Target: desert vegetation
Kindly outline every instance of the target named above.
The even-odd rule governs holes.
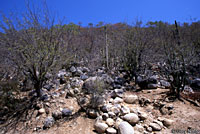
[[[42,109],[39,104],[54,99],[57,93],[49,95],[54,88],[61,95],[66,93],[65,98],[71,97],[76,98],[81,110],[85,112],[92,118],[96,118],[101,111],[107,111],[102,106],[109,92],[114,92],[115,96],[122,97],[124,90],[137,91],[149,89],[164,88],[168,88],[171,90],[165,94],[168,96],[173,96],[175,100],[182,101],[189,96],[183,94],[183,92],[188,92],[187,88],[191,89],[192,95],[195,98],[189,99],[191,103],[199,107],[200,75],[200,21],[194,21],[190,23],[180,23],[175,20],[173,25],[162,21],[149,22],[145,24],[140,20],[136,20],[131,24],[124,23],[108,24],[100,22],[96,25],[91,23],[84,27],[73,23],[64,24],[62,23],[55,23],[55,17],[51,16],[47,7],[41,10],[36,11],[27,6],[27,12],[18,17],[14,16],[10,17],[3,15],[0,25],[1,30],[0,35],[0,102],[0,123],[5,125],[1,126],[2,130],[10,125],[15,125],[9,120],[16,119],[15,123],[20,122],[19,118],[26,118],[22,116],[25,112],[30,113],[30,109]],[[47,122],[51,122],[44,125],[44,128],[49,128],[53,123],[53,118],[47,118]],[[71,116],[72,112],[66,108],[61,114],[65,116]],[[53,112],[53,116],[56,120],[61,118],[58,112]],[[155,129],[155,122],[151,127]],[[97,125],[95,130],[100,131]],[[117,103],[121,101],[118,97]],[[142,100],[139,102],[144,105]],[[126,102],[131,103],[125,99]]]

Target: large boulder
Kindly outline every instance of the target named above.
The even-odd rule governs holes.
[[[132,125],[134,125],[138,123],[139,121],[139,117],[134,113],[128,113],[130,114],[126,114],[123,118],[124,120],[128,122]]]
[[[133,128],[128,122],[122,121],[119,126],[118,130],[119,134],[134,134],[134,129]]]

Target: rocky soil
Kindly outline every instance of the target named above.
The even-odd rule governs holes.
[[[152,76],[147,79],[142,79],[141,77],[140,84],[146,89],[138,91],[138,87],[134,85],[134,82],[128,82],[124,79],[123,74],[110,73],[110,74],[105,73],[104,69],[99,69],[91,73],[89,69],[84,67],[71,67],[68,71],[64,70],[60,70],[56,79],[49,79],[49,82],[44,86],[40,100],[24,115],[18,116],[24,120],[19,120],[7,119],[0,127],[0,133],[17,133],[52,134],[93,134],[97,133],[118,134],[166,134],[178,132],[189,132],[200,133],[200,107],[194,105],[194,104],[198,105],[198,95],[193,101],[197,103],[192,103],[184,99],[180,101],[166,95],[169,91],[169,83],[157,75]],[[190,90],[185,90],[182,94],[182,96],[190,100],[191,92]],[[35,94],[34,90],[29,92],[28,97],[33,97]]]

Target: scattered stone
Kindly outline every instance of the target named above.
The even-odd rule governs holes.
[[[111,127],[110,127],[106,129],[106,133],[109,134],[117,134],[117,130]]]
[[[49,101],[49,96],[48,95],[43,93],[40,98],[40,100],[45,101],[45,102]]]
[[[71,72],[74,73],[77,71],[75,67],[73,65],[70,69]]]
[[[108,118],[106,121],[107,125],[111,127],[112,126],[113,126],[115,122],[114,121],[112,118]]]
[[[104,133],[108,127],[108,125],[104,123],[97,122],[96,124],[95,122],[94,129],[99,133]]]
[[[99,115],[97,111],[94,109],[89,109],[88,108],[87,113],[89,116],[89,117],[94,118],[95,118]]]
[[[52,113],[52,116],[57,120],[62,118],[62,112],[58,111],[56,111]]]
[[[45,109],[44,108],[40,108],[42,109],[39,109],[38,113],[40,114],[44,114],[45,113]]]
[[[161,121],[155,120],[154,119],[153,123],[157,123],[162,129],[163,127],[163,123]]]
[[[193,80],[192,81],[191,85],[190,85],[193,90],[196,91],[200,91],[200,78],[197,78]]]
[[[115,118],[116,116],[117,115],[113,112],[108,112],[109,117],[111,118]]]
[[[169,82],[164,80],[160,80],[161,87],[162,86],[166,88],[170,88],[171,86]]]
[[[160,110],[160,112],[164,115],[165,115],[169,114],[169,110],[165,107],[162,107]]]
[[[55,121],[53,117],[47,117],[44,122],[44,128],[49,128],[53,125]]]
[[[120,108],[122,107],[119,107],[115,106],[111,108],[111,110],[115,115],[119,115],[120,113]]]
[[[124,94],[124,90],[122,89],[113,89],[115,90],[111,93],[111,97],[115,98],[116,97],[121,97],[122,98]]]
[[[159,127],[161,126],[156,123],[150,123],[149,126],[155,131],[159,131],[163,128]]]
[[[139,118],[142,120],[146,120],[148,118],[148,114],[144,112],[139,112]]]
[[[158,76],[156,75],[151,76],[148,80],[148,83],[153,84],[157,84],[158,82]]]
[[[193,89],[189,86],[187,84],[184,88],[183,92],[188,93],[194,93]]]
[[[127,121],[132,125],[134,125],[138,123],[139,121],[139,117],[134,113],[131,113],[127,114],[122,118]]]
[[[125,95],[124,102],[125,102],[129,104],[132,104],[137,102],[138,100],[138,96],[136,95],[127,95],[126,97]]]
[[[84,73],[91,71],[86,67],[82,67],[83,74]]]
[[[66,75],[66,71],[67,70],[63,69],[58,71],[60,72],[57,74],[58,78],[60,78]]]
[[[128,122],[122,121],[119,126],[119,134],[134,134],[134,129],[133,128]]]
[[[72,115],[72,111],[70,109],[64,108],[62,111],[62,115],[64,116],[68,116]]]
[[[123,120],[122,119],[118,117],[115,122],[115,127],[117,130],[120,124]]]
[[[116,77],[114,81],[114,83],[120,85],[124,85],[125,81],[125,79],[120,77]]]
[[[86,75],[84,74],[80,76],[80,79],[83,80],[87,80],[89,77]]]
[[[144,129],[144,127],[142,125],[136,124],[134,128],[134,130],[136,130],[141,133],[143,133]]]
[[[122,106],[121,109],[121,115],[129,114],[130,113],[130,109],[128,107],[124,106]]]
[[[75,71],[75,76],[81,77],[79,76],[83,75],[82,69],[81,71],[80,68],[77,68],[76,73]]]
[[[153,131],[152,127],[148,127],[146,129],[148,132],[152,132]]]
[[[108,104],[106,105],[104,105],[100,108],[102,112],[106,112],[105,113],[110,111],[113,106],[114,105]]]
[[[172,125],[174,121],[170,119],[164,119],[163,122],[163,124],[167,127],[171,126]]]
[[[118,104],[123,102],[123,99],[122,99],[118,97],[116,97],[113,102],[114,104]]]
[[[108,113],[103,113],[102,117],[105,122],[109,117]]]

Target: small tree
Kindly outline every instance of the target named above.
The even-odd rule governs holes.
[[[179,97],[180,99],[180,92],[183,91],[186,83],[186,79],[187,73],[186,66],[191,64],[193,62],[194,52],[192,46],[183,42],[182,42],[179,31],[178,26],[176,20],[175,23],[175,30],[173,30],[173,34],[170,35],[172,35],[169,39],[169,36],[165,35],[166,38],[168,38],[168,40],[163,40],[162,43],[164,44],[165,58],[166,63],[165,70],[164,72],[166,73],[171,84],[171,93],[176,95],[178,99]]]
[[[4,48],[7,48],[8,55],[4,56],[12,63],[11,66],[13,66],[25,76],[29,78],[32,82],[37,93],[37,97],[41,96],[41,89],[43,85],[46,80],[45,77],[47,73],[54,70],[56,65],[58,65],[59,61],[62,59],[60,54],[61,50],[64,50],[62,44],[63,43],[62,36],[62,26],[60,25],[54,26],[54,18],[51,19],[51,17],[47,7],[44,4],[44,10],[36,12],[34,8],[33,11],[28,4],[26,13],[22,15],[22,18],[14,17],[16,18],[9,18],[3,15],[2,17],[3,19],[2,23],[0,24],[0,28],[4,31],[0,38],[1,43]]]

